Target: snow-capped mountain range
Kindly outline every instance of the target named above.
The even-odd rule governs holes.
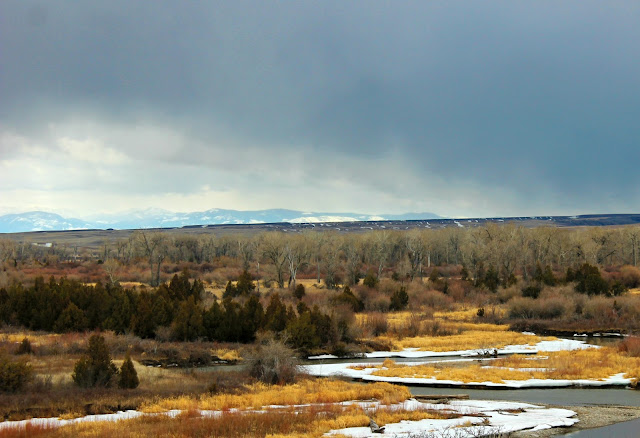
[[[5,233],[83,229],[109,229],[170,228],[193,225],[238,224],[276,223],[280,222],[299,223],[340,222],[368,221],[436,219],[441,217],[432,213],[411,213],[396,215],[373,215],[350,213],[328,213],[310,212],[282,209],[274,209],[250,211],[244,211],[221,209],[212,209],[200,212],[179,213],[154,208],[119,214],[94,216],[85,219],[67,218],[50,212],[35,211],[17,214],[9,214],[0,216],[0,233]]]

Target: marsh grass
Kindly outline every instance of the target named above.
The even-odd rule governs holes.
[[[376,338],[381,342],[391,344],[396,352],[408,348],[417,348],[422,351],[435,351],[439,352],[450,351],[482,349],[499,349],[509,345],[533,345],[544,340],[552,340],[557,339],[552,337],[543,337],[532,335],[525,335],[521,333],[504,330],[469,330],[458,334],[446,336],[418,336],[399,339],[387,336],[383,336]]]
[[[134,365],[140,380],[140,386],[133,390],[125,390],[117,388],[85,389],[77,387],[72,381],[70,376],[73,370],[74,358],[64,356],[30,357],[36,376],[23,392],[12,394],[0,394],[0,417],[9,420],[19,420],[35,417],[58,417],[73,418],[90,414],[110,413],[125,409],[136,409],[143,404],[155,399],[180,396],[189,393],[199,394],[205,392],[211,381],[213,373],[202,373],[189,370],[168,369],[145,367],[134,361]],[[241,381],[234,373],[222,373],[226,378],[235,378]],[[122,360],[113,360],[116,366],[121,366]],[[223,381],[221,386],[228,386]]]
[[[141,409],[145,412],[162,412],[174,409],[186,410],[195,408],[203,410],[257,409],[267,406],[278,405],[295,405],[336,403],[353,400],[364,400],[375,399],[385,404],[396,403],[407,399],[411,396],[410,392],[406,387],[393,385],[385,383],[377,383],[369,385],[361,385],[338,380],[322,379],[305,379],[297,383],[288,385],[268,385],[261,383],[257,383],[246,385],[243,393],[233,394],[220,394],[167,398],[144,404]]]
[[[465,383],[476,382],[485,382],[502,383],[506,380],[514,380],[518,381],[534,379],[603,380],[617,374],[624,374],[625,377],[637,380],[640,375],[640,358],[620,353],[616,348],[600,348],[571,351],[545,352],[530,356],[515,355],[491,361],[489,366],[485,366],[475,363],[464,366],[454,367],[447,367],[435,365],[410,365],[398,364],[391,360],[385,360],[372,374],[377,376],[391,377],[434,378],[438,380],[460,381]]]
[[[101,422],[76,424],[55,429],[45,429],[46,436],[61,437],[72,437],[81,436],[104,437],[116,436],[133,437],[153,436],[164,437],[238,437],[243,436],[281,438],[319,437],[331,430],[353,427],[367,427],[371,418],[380,426],[405,420],[416,421],[427,419],[439,419],[459,417],[461,415],[427,409],[409,410],[380,406],[372,411],[366,411],[358,405],[321,404],[313,406],[276,408],[258,412],[226,411],[215,417],[202,416],[199,410],[190,409],[174,418],[159,415],[115,422]],[[39,434],[25,435],[19,431],[2,431],[0,438],[7,437],[37,436]]]
[[[393,351],[397,351],[407,348],[417,348],[424,351],[451,351],[477,349],[487,349],[502,348],[507,345],[532,345],[543,340],[552,340],[557,338],[526,335],[517,332],[509,331],[508,325],[483,322],[477,318],[477,309],[442,311],[433,312],[428,309],[422,312],[399,311],[382,315],[375,313],[357,315],[357,321],[361,327],[368,327],[372,335],[379,334],[372,339],[379,345],[390,345]],[[497,306],[492,311],[498,314],[504,314],[505,310]]]

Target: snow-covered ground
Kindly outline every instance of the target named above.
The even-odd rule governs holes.
[[[486,382],[482,381],[472,382],[467,382],[430,378],[398,377],[377,376],[372,374],[380,364],[349,363],[339,363],[335,364],[314,364],[305,366],[305,371],[311,375],[324,377],[333,376],[340,376],[372,382],[377,381],[418,386],[438,386],[490,388],[502,389],[507,388],[517,389],[532,388],[565,387],[582,387],[627,386],[631,384],[632,379],[624,377],[622,373],[600,380],[578,379],[574,380],[564,379],[539,379],[517,380],[504,380],[504,383]],[[407,365],[416,365],[433,364],[433,362],[413,362]],[[352,369],[352,365],[359,368],[366,367],[362,369]]]
[[[532,388],[565,387],[584,387],[627,386],[632,383],[632,379],[624,377],[624,374],[618,374],[599,380],[575,379],[546,379],[506,380],[502,383],[478,381],[474,382],[467,382],[429,378],[399,377],[376,376],[371,374],[379,368],[380,364],[344,363],[305,365],[305,371],[311,375],[318,376],[342,376],[365,381],[379,381],[409,385],[424,386],[459,386],[483,388],[511,388],[515,389]],[[526,354],[543,352],[576,350],[599,347],[588,344],[581,340],[559,339],[552,341],[542,341],[534,345],[510,345],[498,350],[498,354]],[[475,356],[483,352],[478,350],[466,350],[443,352],[421,351],[414,349],[407,349],[400,352],[377,352],[369,353],[366,357],[373,358],[398,357],[409,358],[418,358],[450,356],[458,356],[462,357]],[[434,364],[433,360],[426,362],[412,362],[406,365],[415,365]],[[452,361],[461,361],[470,359],[458,359]],[[453,360],[444,360],[438,362],[448,362]],[[328,355],[323,358],[334,358]]]
[[[570,410],[543,407],[526,403],[497,401],[471,400],[452,401],[447,404],[430,404],[411,399],[399,405],[395,405],[398,409],[403,408],[408,410],[427,409],[433,409],[462,414],[463,417],[452,419],[429,419],[417,421],[403,421],[386,425],[383,435],[399,437],[410,436],[423,433],[441,437],[452,437],[459,438],[484,436],[493,433],[505,433],[523,430],[539,430],[557,427],[568,427],[578,422],[575,412]],[[341,434],[353,437],[378,437],[381,433],[373,433],[369,427],[354,427],[329,431],[328,435]]]
[[[570,339],[558,339],[556,340],[539,342],[533,345],[508,345],[503,348],[497,350],[497,355],[518,354],[534,354],[543,351],[562,351],[577,350],[598,347],[590,344],[582,340]],[[488,352],[492,353],[494,349],[482,349],[447,351],[421,351],[417,348],[409,348],[399,351],[379,351],[363,354],[367,358],[425,358],[429,357],[470,356],[477,356],[482,355]],[[332,355],[319,355],[309,357],[309,359],[336,359],[339,357]]]
[[[499,432],[509,432],[529,429],[538,430],[556,427],[567,427],[579,422],[574,411],[563,409],[547,408],[526,403],[498,401],[468,400],[456,400],[446,404],[432,404],[410,399],[405,402],[388,406],[392,410],[423,410],[427,409],[462,415],[462,417],[453,419],[434,419],[415,421],[404,420],[399,423],[387,424],[383,435],[404,436],[419,433],[435,433],[443,437],[478,437],[480,431],[484,434]],[[118,421],[131,419],[146,415],[166,415],[176,418],[182,411],[174,410],[161,414],[146,414],[133,410],[119,412],[114,414],[92,415],[69,420],[63,420],[56,418],[37,418],[19,421],[7,421],[0,423],[0,430],[13,429],[24,429],[27,424],[60,427],[76,423],[106,421]],[[356,437],[380,436],[379,432],[374,435],[369,427],[355,427],[331,431],[326,435],[341,434]],[[371,414],[382,407],[377,401],[354,401],[341,403],[342,405],[357,404]],[[221,411],[200,411],[202,417],[216,417],[225,414]],[[277,409],[285,406],[270,406],[265,409]],[[249,412],[267,412],[263,410]],[[300,410],[304,406],[297,406]]]

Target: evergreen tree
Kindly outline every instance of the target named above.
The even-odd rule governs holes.
[[[240,305],[228,298],[224,300],[224,311],[222,314],[222,319],[216,332],[216,339],[225,342],[239,342],[242,336],[242,322],[241,318],[242,309]]]
[[[73,303],[70,303],[64,311],[60,315],[60,316],[55,323],[53,329],[57,332],[76,332],[86,330],[88,323],[83,311]]]
[[[202,311],[196,303],[194,297],[190,296],[187,300],[182,303],[174,321],[172,325],[174,339],[185,341],[193,341],[203,334],[204,329],[203,324],[203,318]]]
[[[132,361],[130,355],[129,351],[127,351],[124,361],[120,369],[120,375],[118,383],[118,387],[125,389],[132,389],[136,388],[139,384],[139,379],[136,371]]]
[[[300,300],[304,297],[306,293],[305,288],[303,284],[300,283],[296,285],[296,286],[293,293],[294,297],[295,297],[299,300]]]
[[[320,345],[326,345],[330,342],[332,335],[332,320],[330,316],[322,313],[316,304],[310,312],[311,322],[315,328],[316,334],[319,339]]]
[[[354,312],[357,312],[362,310],[364,306],[363,302],[356,297],[348,286],[345,287],[342,293],[330,298],[334,305],[338,305],[345,304],[349,305]]]
[[[285,329],[287,322],[287,308],[281,300],[279,294],[277,293],[271,296],[269,303],[267,307],[265,317],[266,321],[265,328],[275,332],[280,332]]]
[[[378,279],[374,274],[374,273],[370,271],[367,274],[363,280],[363,285],[370,288],[375,288],[378,284]]]
[[[217,300],[203,315],[203,322],[204,334],[209,341],[214,341],[218,340],[218,331],[222,321],[223,317],[223,312]]]
[[[491,292],[497,292],[500,281],[499,280],[499,275],[497,270],[491,265],[484,276],[483,283]]]
[[[105,322],[106,328],[110,329],[119,334],[122,334],[129,330],[131,325],[132,311],[131,299],[128,293],[118,286],[111,287],[108,284],[107,289],[111,289],[111,293],[113,297],[108,317]]]
[[[595,295],[609,294],[609,285],[605,279],[601,275],[598,267],[585,263],[574,273],[574,278],[576,282],[575,289],[576,291],[584,294]]]
[[[244,270],[239,277],[236,286],[236,291],[238,296],[243,295],[247,295],[251,293],[255,288],[251,274],[246,270]]]
[[[107,346],[104,337],[98,334],[94,334],[89,339],[89,343],[87,353],[81,357],[75,365],[72,377],[76,384],[83,387],[109,386],[112,382],[118,371],[111,359],[108,347]]]
[[[136,305],[136,311],[132,317],[132,328],[134,333],[141,338],[149,338],[153,337],[157,326],[156,313],[154,312],[153,299],[149,293],[145,290],[144,290],[139,293]]]
[[[237,297],[238,293],[236,286],[229,280],[223,293],[223,299],[232,298]]]
[[[391,297],[390,306],[389,305],[390,310],[402,310],[408,305],[409,299],[408,295],[404,286],[395,291]]]
[[[241,342],[252,342],[255,338],[255,334],[262,326],[264,322],[264,312],[263,307],[258,298],[254,295],[248,299],[243,308],[241,317],[242,321],[242,327]]]
[[[288,342],[292,347],[300,350],[305,353],[311,352],[311,350],[320,346],[320,339],[316,333],[316,327],[312,324],[311,313],[307,311],[302,314],[297,318],[290,320],[287,325],[286,329],[288,336]]]
[[[169,284],[169,288],[170,296],[174,301],[182,301],[187,299],[191,295],[191,285],[189,279],[189,273],[187,269],[184,269],[179,277],[177,274],[175,274]]]

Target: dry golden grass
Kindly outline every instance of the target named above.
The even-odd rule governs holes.
[[[260,412],[252,412],[224,411],[221,416],[213,418],[201,416],[199,411],[191,409],[173,418],[162,415],[145,417],[117,422],[107,422],[81,423],[54,429],[45,430],[47,436],[62,437],[88,436],[93,437],[109,437],[113,436],[132,437],[156,436],[161,437],[225,437],[264,436],[272,438],[288,438],[319,437],[332,430],[350,427],[367,427],[371,417],[380,426],[405,420],[414,421],[429,419],[453,418],[459,415],[425,409],[412,411],[402,409],[392,410],[387,406],[380,406],[370,413],[366,413],[362,407],[355,405],[324,404],[295,408],[275,408]],[[1,431],[0,437],[25,436],[9,431]]]
[[[3,333],[0,336],[0,342],[11,344],[19,344],[25,337],[28,338],[32,346],[36,347],[44,345],[52,345],[61,340],[64,335],[57,334],[34,332],[23,330],[10,333]]]
[[[489,349],[500,348],[512,344],[524,344],[531,345],[544,340],[553,340],[553,337],[546,337],[532,336],[510,331],[508,325],[475,322],[476,310],[453,310],[455,311],[428,313],[423,314],[405,311],[386,314],[386,322],[389,327],[387,333],[376,338],[379,343],[390,345],[394,351],[410,348],[417,348],[424,351],[449,351],[475,349]],[[358,314],[357,320],[361,326],[366,325],[368,314]],[[407,336],[408,331],[403,329],[411,325],[417,328],[410,332],[411,336]],[[496,312],[504,311],[497,308]]]
[[[324,280],[322,278],[319,284],[318,282],[317,284],[316,279],[302,279],[298,278],[295,283],[304,285],[304,286],[307,291],[311,289],[326,289],[326,285]]]
[[[640,358],[629,356],[620,352],[616,348],[604,347],[597,349],[589,349],[574,351],[564,351],[544,353],[540,353],[530,359],[520,356],[512,356],[498,360],[492,363],[493,366],[516,368],[544,368],[548,370],[544,373],[550,378],[559,379],[601,379],[623,372],[627,378],[636,379],[640,377]]]
[[[247,386],[247,392],[242,394],[230,394],[204,395],[199,397],[185,396],[160,400],[143,405],[142,410],[146,412],[161,412],[173,409],[187,410],[192,409],[212,410],[243,409],[256,409],[272,405],[295,405],[325,403],[337,403],[342,401],[375,399],[385,403],[395,403],[408,399],[411,395],[407,388],[384,383],[368,385],[361,385],[343,381],[324,379],[308,379],[295,384],[281,386],[258,383]]]
[[[503,369],[485,368],[477,364],[472,364],[464,367],[448,368],[444,368],[436,366],[426,365],[407,366],[385,361],[385,364],[371,374],[383,377],[398,377],[419,378],[458,381],[466,383],[475,382],[485,382],[504,383],[504,380],[525,380],[535,378],[542,379],[544,375],[542,372],[526,372],[514,371]]]
[[[524,356],[516,355],[492,361],[490,366],[482,366],[475,363],[460,367],[448,367],[425,365],[416,366],[397,364],[391,360],[387,360],[372,373],[377,376],[392,377],[433,378],[440,380],[449,380],[467,383],[474,382],[487,382],[502,383],[506,380],[514,380],[519,381],[531,379],[565,379],[574,380],[579,379],[602,380],[617,374],[624,373],[626,378],[638,379],[640,375],[640,358],[628,356],[620,353],[615,348],[602,348],[573,351],[567,351],[540,353],[534,356]]]
[[[381,336],[377,338],[378,342],[392,344],[394,351],[398,351],[408,348],[417,348],[422,351],[434,351],[439,352],[478,349],[499,349],[509,345],[532,345],[544,340],[553,340],[553,337],[541,337],[533,335],[525,335],[520,333],[503,330],[470,330],[457,335],[432,337],[434,336],[422,336],[399,339],[386,336]]]
[[[433,313],[434,318],[437,318],[445,320],[463,322],[473,322],[477,315],[477,309],[467,309],[465,310],[437,311]]]
[[[260,413],[224,412],[219,418],[202,418],[196,411],[174,418],[163,416],[148,416],[131,420],[115,422],[80,423],[55,429],[44,430],[32,436],[75,437],[79,436],[102,437],[118,436],[134,438],[150,436],[163,437],[241,437],[251,436],[275,438],[290,438],[319,437],[332,430],[350,427],[367,427],[370,418],[361,407],[353,405],[346,406],[330,405],[324,405],[298,409],[275,409]],[[372,413],[372,417],[380,426],[405,420],[417,421],[422,419],[451,418],[458,415],[444,415],[438,412],[427,410],[408,411],[404,410],[391,411],[385,406]],[[2,431],[0,437],[26,436],[21,434]]]
[[[211,354],[223,360],[228,361],[241,361],[242,359],[238,350],[234,349],[221,348],[213,350]]]

